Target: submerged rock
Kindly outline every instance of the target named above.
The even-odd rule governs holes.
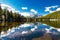
[[[42,37],[34,38],[31,40],[52,40],[49,34],[44,34],[44,36]]]

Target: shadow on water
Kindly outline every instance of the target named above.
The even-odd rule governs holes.
[[[7,30],[18,27],[19,28],[19,30],[16,29],[17,30],[17,32],[15,32],[13,34],[10,34],[9,36],[5,37],[5,40],[52,40],[54,38],[50,37],[50,35],[48,33],[45,33],[46,30],[44,29],[44,27],[46,27],[45,25],[42,24],[46,24],[49,25],[49,26],[46,26],[49,27],[49,26],[56,27],[56,28],[59,28],[60,22],[57,21],[52,21],[50,22],[50,21],[44,21],[44,22],[40,22],[39,24],[38,22],[0,22],[0,33],[2,33],[3,34],[3,32],[2,31],[4,31],[6,34]],[[21,26],[21,24],[24,25],[25,27],[22,27],[20,28],[19,26]],[[26,33],[26,32],[29,32],[27,34],[21,34],[21,33]],[[9,38],[9,36],[12,36]],[[29,27],[26,27],[29,26]],[[28,23],[26,24],[26,23]],[[33,23],[31,24],[31,23]],[[33,29],[31,30],[31,29]],[[26,31],[24,32],[24,31]],[[28,25],[27,25],[28,24]],[[42,28],[43,27],[43,28]],[[12,30],[11,31],[12,31]],[[44,30],[45,30],[45,31]],[[13,37],[14,36],[14,37]],[[12,37],[12,38],[11,38]]]
[[[60,28],[60,21],[41,21],[41,23],[43,23],[56,28]]]
[[[0,22],[0,34],[2,30],[3,31],[5,32],[9,29],[14,28],[12,27],[17,27],[22,24],[24,24],[24,22]]]
[[[29,21],[28,23],[22,22],[21,23],[20,22],[0,22],[0,27],[1,29],[0,29],[0,32],[2,37],[5,36],[5,39],[4,40],[35,40],[35,39],[32,38],[38,38],[38,37],[42,37],[44,35],[45,32],[42,31],[37,29],[38,22],[35,22],[33,23],[32,22],[30,23]],[[9,29],[12,29],[14,27],[14,28],[19,27],[21,24],[26,26],[30,26],[30,27],[24,27],[23,26],[19,29],[19,31],[17,30],[17,32],[14,32],[13,34],[9,34],[9,36],[6,36],[6,35],[8,35],[8,34],[6,33],[8,29],[9,30]],[[23,34],[24,33],[27,31],[29,32],[27,34]],[[12,38],[9,38],[10,35]],[[14,35],[14,38],[13,38],[13,35]],[[31,28],[32,30],[30,30]],[[12,32],[13,30],[11,30]],[[20,31],[22,31],[20,32]],[[3,33],[3,32],[5,32]],[[2,36],[2,35],[4,35]],[[17,36],[17,35],[19,35]],[[15,38],[15,37],[17,37]],[[24,23],[25,23],[25,24]],[[31,24],[32,23],[32,24]],[[28,25],[27,24],[28,24]],[[29,31],[28,31],[29,30]],[[25,32],[24,32],[25,31]],[[22,33],[22,34],[21,34]],[[41,38],[42,39],[42,38]],[[37,39],[36,40],[37,40]],[[40,40],[40,39],[39,39]]]

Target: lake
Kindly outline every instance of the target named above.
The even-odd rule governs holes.
[[[42,22],[0,22],[0,40],[60,40],[60,22],[56,21],[46,21]]]

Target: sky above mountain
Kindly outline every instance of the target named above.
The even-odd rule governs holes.
[[[13,8],[14,8],[19,11],[22,12],[29,13],[30,12],[34,12],[36,15],[36,13],[40,15],[44,15],[55,11],[58,10],[60,10],[60,0],[0,0],[0,3],[6,4],[12,7]]]

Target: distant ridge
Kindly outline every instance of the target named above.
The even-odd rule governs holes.
[[[56,19],[60,19],[60,10],[58,11],[56,11],[52,13],[46,15],[41,18],[49,18],[53,19],[51,18]]]

